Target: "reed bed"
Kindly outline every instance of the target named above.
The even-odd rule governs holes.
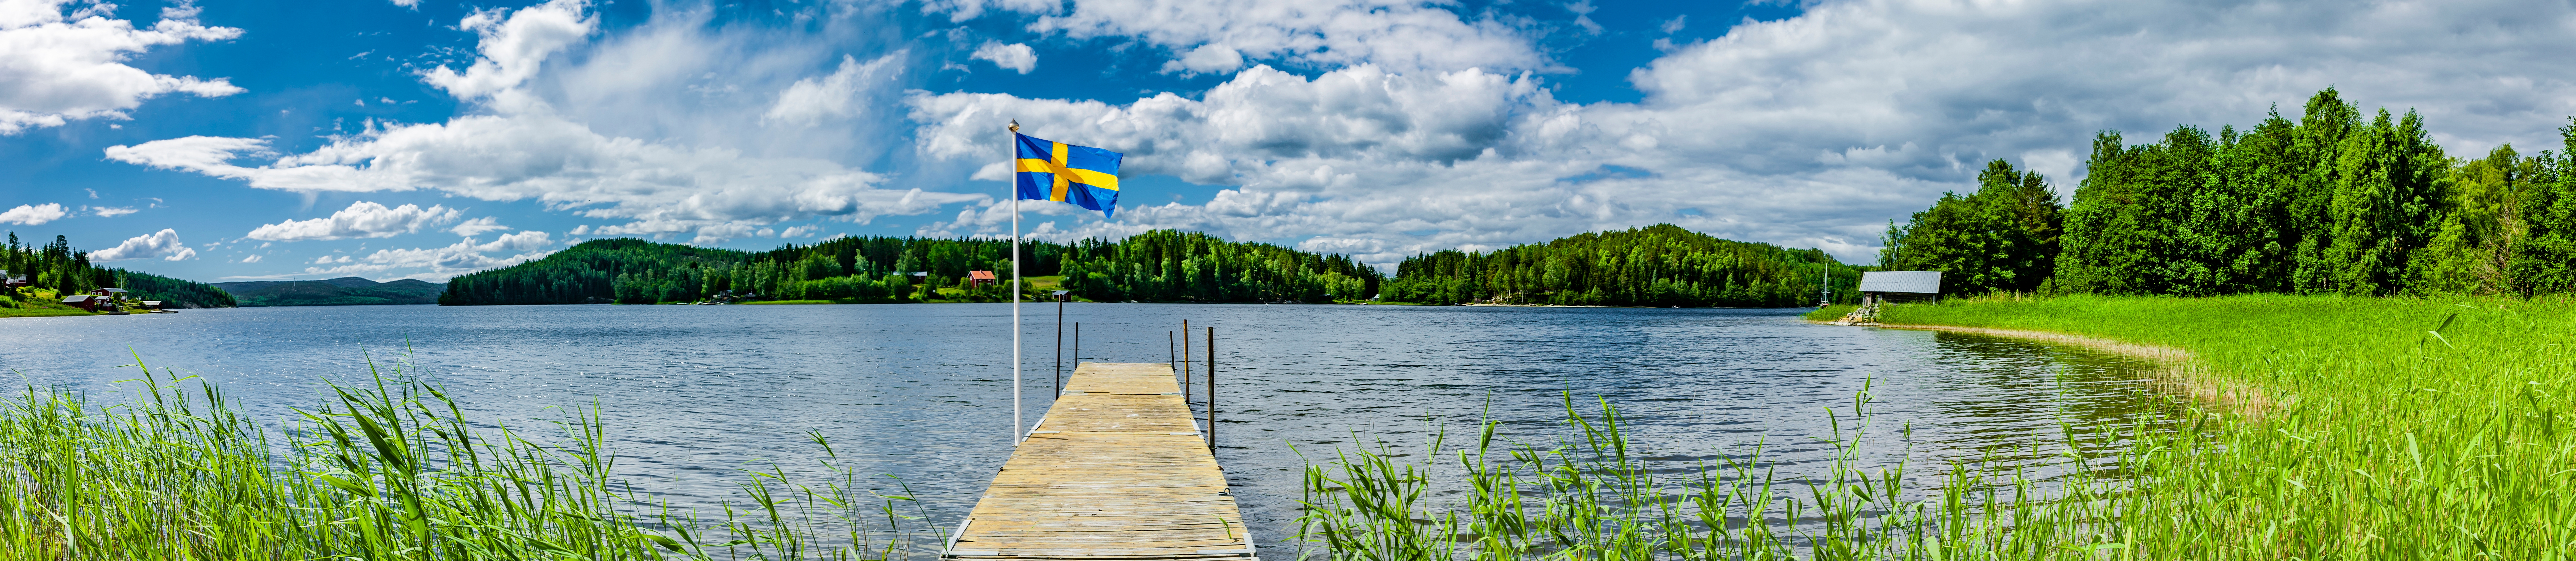
[[[943,538],[933,529],[905,530],[921,509],[910,497],[869,493],[860,475],[831,459],[814,468],[746,470],[742,498],[705,513],[674,508],[616,479],[615,460],[597,406],[572,408],[565,418],[528,428],[473,421],[451,396],[395,367],[375,368],[364,384],[331,384],[331,398],[275,435],[230,407],[217,387],[152,372],[138,361],[140,396],[103,407],[72,391],[32,386],[0,405],[0,560],[366,559],[370,560],[533,559],[767,559],[880,560],[934,552]],[[810,439],[829,453],[831,442],[817,432]]]
[[[1308,469],[1305,535],[1325,557],[1362,560],[1521,559],[2569,559],[2576,554],[2576,426],[2566,426],[2576,390],[2576,301],[2253,296],[2196,299],[2089,297],[2007,297],[1888,307],[1881,316],[1888,323],[2047,331],[2189,350],[2193,358],[2169,372],[2265,394],[2265,411],[2172,393],[2173,408],[2146,411],[2125,423],[2065,426],[2067,460],[2082,467],[2046,485],[1980,461],[1951,462],[1939,488],[1909,490],[1897,485],[1908,466],[1860,471],[1848,459],[1868,421],[1865,392],[1836,424],[1836,461],[1810,472],[1780,474],[1754,454],[1661,479],[1640,460],[1609,403],[1590,415],[1567,409],[1574,439],[1544,445],[1498,444],[1488,422],[1471,445],[1429,442],[1429,457],[1385,449],[1345,451]],[[1441,486],[1469,489],[1451,501],[1426,498]]]

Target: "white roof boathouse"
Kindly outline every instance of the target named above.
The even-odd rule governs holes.
[[[1894,303],[1928,301],[1937,302],[1941,294],[1941,271],[1864,271],[1859,290],[1862,294],[1864,304],[1876,302],[1889,302]]]

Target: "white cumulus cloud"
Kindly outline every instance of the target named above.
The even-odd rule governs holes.
[[[84,207],[85,210],[99,217],[113,217],[136,213],[140,211],[132,207]]]
[[[1245,61],[1240,52],[1232,48],[1215,44],[1206,44],[1191,50],[1181,57],[1167,62],[1162,68],[1163,73],[1182,72],[1196,74],[1205,73],[1230,72],[1241,68]]]
[[[101,118],[121,120],[147,99],[170,93],[185,93],[209,97],[225,96],[245,91],[223,80],[156,74],[126,64],[131,57],[157,46],[178,44],[193,40],[227,40],[241,35],[237,28],[203,26],[197,22],[197,9],[184,2],[164,9],[153,27],[137,29],[130,20],[113,19],[114,4],[65,0],[0,0],[0,95],[0,135],[15,135],[33,127],[61,126],[72,120]]]
[[[997,41],[987,41],[970,55],[971,59],[989,61],[1001,68],[1015,70],[1021,74],[1027,74],[1035,69],[1037,62],[1037,57],[1032,47],[1025,44],[1004,44]]]
[[[187,170],[230,179],[248,179],[261,170],[231,165],[231,161],[241,156],[266,155],[266,139],[214,137],[200,135],[146,142],[135,146],[117,145],[104,149],[104,156],[110,159],[157,168]]]
[[[464,222],[448,230],[460,236],[471,237],[494,231],[505,231],[513,228],[500,225],[495,217],[483,217]]]
[[[330,267],[308,266],[301,275],[389,275],[440,282],[461,274],[513,265],[542,258],[553,251],[543,249],[557,244],[547,232],[524,231],[501,236],[489,243],[479,243],[471,238],[443,247],[399,249],[381,249],[364,256],[341,256],[317,261],[313,265],[335,265]],[[516,254],[497,256],[486,254],[511,252]]]
[[[0,211],[0,223],[30,225],[39,225],[66,217],[70,212],[60,203],[46,203],[39,205],[27,205],[23,204],[5,211]]]
[[[390,208],[376,202],[358,201],[328,217],[261,225],[247,234],[247,238],[268,241],[331,240],[357,238],[380,238],[418,232],[425,227],[454,221],[461,216],[461,211],[436,205],[424,209],[412,203]]]
[[[1076,40],[1100,37],[1132,38],[1180,54],[1169,68],[1203,72],[1232,70],[1244,57],[1276,60],[1299,66],[1330,67],[1367,64],[1404,71],[1450,71],[1479,67],[1502,71],[1545,68],[1551,65],[1515,23],[1489,17],[1470,20],[1449,9],[1450,2],[1410,0],[1081,0],[1066,2],[1029,0],[931,0],[925,7],[963,22],[994,9],[1038,16],[1026,28],[1039,33],[1061,33]]]
[[[709,53],[712,44],[744,40],[738,35],[706,36],[707,22],[676,14],[594,46],[588,42],[598,23],[582,1],[560,0],[517,10],[476,11],[458,25],[479,35],[477,62],[461,71],[442,66],[425,73],[422,80],[451,93],[474,110],[441,123],[395,124],[368,121],[358,133],[330,137],[323,146],[299,154],[275,154],[268,138],[184,137],[105,149],[108,159],[243,181],[251,187],[306,193],[430,190],[489,201],[537,200],[545,209],[625,222],[599,231],[667,237],[713,228],[690,239],[719,243],[742,229],[816,217],[865,223],[879,216],[925,213],[944,205],[992,197],[885,187],[886,176],[843,166],[823,150],[885,135],[853,134],[852,128],[766,131],[740,124],[764,120],[809,124],[828,115],[851,114],[889,88],[872,86],[875,77],[900,73],[898,58],[848,59],[831,78],[796,77],[776,71],[785,64],[750,64]],[[774,103],[709,105],[728,109],[672,111],[677,91],[698,102],[749,97],[743,91],[786,92]],[[773,81],[777,86],[758,89],[729,84],[719,71],[763,71],[746,77]],[[579,60],[540,72],[571,57]]]
[[[535,100],[518,87],[537,74],[544,61],[567,48],[584,42],[597,26],[597,18],[586,12],[587,2],[580,0],[554,0],[547,3],[514,11],[498,8],[478,10],[462,20],[457,27],[475,32],[480,36],[477,59],[462,72],[443,66],[427,71],[423,81],[446,90],[459,99],[470,101],[493,96],[498,104],[514,109],[530,109]]]
[[[864,64],[846,54],[836,72],[825,77],[800,79],[784,91],[763,117],[763,121],[807,125],[812,125],[825,118],[842,118],[856,116],[864,112],[862,93],[871,88],[888,88],[892,86],[892,78],[902,69],[897,60],[903,53],[899,52],[876,58]]]
[[[2048,173],[2061,193],[2072,193],[2095,130],[2125,130],[2131,142],[2146,142],[2177,125],[2252,125],[2277,103],[2293,118],[2308,95],[2329,86],[2370,107],[2418,108],[2439,140],[2457,153],[2478,153],[2507,141],[2533,149],[2552,146],[2576,107],[2576,60],[2554,54],[2576,51],[2576,7],[2508,2],[2336,2],[2300,0],[2216,7],[2180,2],[1957,2],[1942,0],[1850,0],[1810,3],[1797,18],[1738,24],[1722,38],[1678,46],[1627,77],[1646,96],[1636,103],[1565,103],[1548,94],[1545,76],[1483,68],[1440,71],[1371,62],[1302,75],[1254,65],[1195,99],[1166,93],[1120,103],[972,93],[918,94],[909,101],[923,159],[950,162],[957,177],[979,176],[1006,114],[1040,137],[1127,152],[1126,170],[1227,187],[1204,205],[1163,204],[1142,190],[1126,191],[1118,224],[1086,222],[1066,235],[1116,235],[1150,226],[1196,229],[1244,239],[1291,241],[1309,249],[1357,253],[1376,264],[1428,249],[1499,247],[1588,231],[1669,222],[1726,237],[1826,249],[1849,261],[1867,261],[1888,218],[1901,219],[1946,191],[1961,189],[1986,160],[2001,158]],[[1183,30],[1248,24],[1146,18],[1242,4],[1083,3],[1039,23],[1078,33],[1120,31],[1179,48]],[[1006,216],[971,208],[923,232],[992,233]],[[1107,5],[1149,7],[1112,18]]]
[[[168,261],[177,261],[193,258],[197,250],[185,246],[179,239],[174,229],[166,228],[154,233],[129,238],[116,247],[90,252],[91,260],[99,262],[158,258]]]

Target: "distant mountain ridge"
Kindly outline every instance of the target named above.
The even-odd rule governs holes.
[[[300,281],[252,281],[217,283],[212,285],[234,295],[241,307],[290,306],[375,305],[436,304],[439,295],[445,292],[447,285],[411,279],[403,279],[382,283],[358,277],[343,277],[324,280]]]

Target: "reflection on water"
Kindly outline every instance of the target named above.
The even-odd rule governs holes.
[[[1082,322],[1082,361],[1159,362],[1169,356],[1168,334],[1185,318],[1218,329],[1221,458],[1256,535],[1271,543],[1293,537],[1303,459],[1374,441],[1416,448],[1438,427],[1462,429],[1490,417],[1519,442],[1543,443],[1562,436],[1567,393],[1585,407],[1598,397],[1619,406],[1635,439],[1664,472],[1719,458],[1741,458],[1756,442],[1786,480],[1810,474],[1832,455],[1827,407],[1847,416],[1854,394],[1872,383],[1874,424],[1861,449],[1864,468],[1906,460],[1918,466],[1987,458],[2045,480],[2065,474],[2062,425],[2124,420],[2157,402],[2140,394],[2152,370],[2139,361],[1982,336],[1806,324],[1792,310],[1073,304],[1067,320]],[[369,355],[381,361],[402,353],[477,414],[510,421],[557,418],[556,406],[601,403],[625,477],[680,506],[705,506],[732,497],[742,469],[811,466],[822,454],[804,435],[815,429],[833,438],[842,458],[905,481],[944,527],[963,516],[1009,452],[1010,398],[1008,304],[840,306],[393,306],[192,310],[177,315],[0,319],[0,366],[40,383],[99,388],[133,376],[128,344],[152,364],[206,377],[272,426],[291,417],[285,408],[319,403],[319,378],[363,379]],[[1024,394],[1031,420],[1045,409],[1052,369],[1054,306],[1029,305]],[[1916,469],[1918,490],[1937,482],[1938,470]]]

